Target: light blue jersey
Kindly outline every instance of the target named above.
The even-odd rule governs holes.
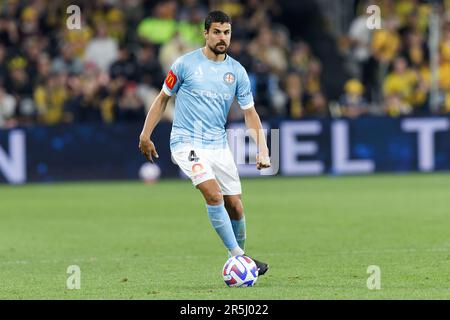
[[[225,125],[231,104],[236,96],[241,109],[248,109],[254,105],[249,78],[246,71],[242,65],[227,54],[224,61],[214,62],[206,57],[201,48],[177,58],[171,68],[163,85],[164,92],[169,95],[177,93],[175,104],[175,111],[170,140],[170,146],[172,151],[184,143],[188,143],[205,148],[223,148],[227,146],[227,141]]]

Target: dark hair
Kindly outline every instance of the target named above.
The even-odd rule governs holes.
[[[225,13],[221,11],[213,11],[209,13],[205,19],[205,23],[204,24],[205,30],[209,31],[211,24],[215,22],[222,23],[230,23],[231,25],[231,20],[229,16]]]

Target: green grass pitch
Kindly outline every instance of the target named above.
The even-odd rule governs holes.
[[[271,264],[270,272],[258,279],[256,286],[251,288],[227,288],[222,279],[221,270],[227,256],[219,238],[210,225],[201,195],[188,181],[168,180],[152,185],[134,182],[49,184],[0,187],[0,299],[450,299],[450,177],[448,173],[427,175],[385,175],[349,177],[279,178],[243,179],[243,199],[247,222],[247,253]],[[71,265],[79,265],[81,272],[81,290],[66,289],[67,268]],[[381,271],[381,290],[367,289],[367,268],[371,265],[379,266]]]

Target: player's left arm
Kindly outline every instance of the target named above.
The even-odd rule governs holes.
[[[265,136],[259,116],[254,106],[244,110],[245,121],[246,125],[250,132],[252,138],[257,145],[258,151],[256,158],[256,165],[258,170],[270,167],[270,161],[269,152],[266,141]]]
[[[237,79],[236,96],[239,104],[244,113],[246,125],[250,132],[251,137],[257,145],[258,151],[256,158],[256,166],[258,170],[270,167],[270,160],[268,148],[266,142],[265,136],[258,113],[256,111],[252,94],[250,80],[247,73],[241,65],[237,70]]]

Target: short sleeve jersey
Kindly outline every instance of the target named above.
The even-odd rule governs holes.
[[[180,57],[175,61],[167,75],[163,85],[163,90],[168,96],[176,93],[175,110],[170,141],[172,151],[184,143],[188,143],[205,148],[224,148],[227,144],[225,126],[230,108],[235,96],[242,110],[254,107],[250,81],[244,66],[228,55],[223,61],[217,62],[207,59],[201,48]]]

